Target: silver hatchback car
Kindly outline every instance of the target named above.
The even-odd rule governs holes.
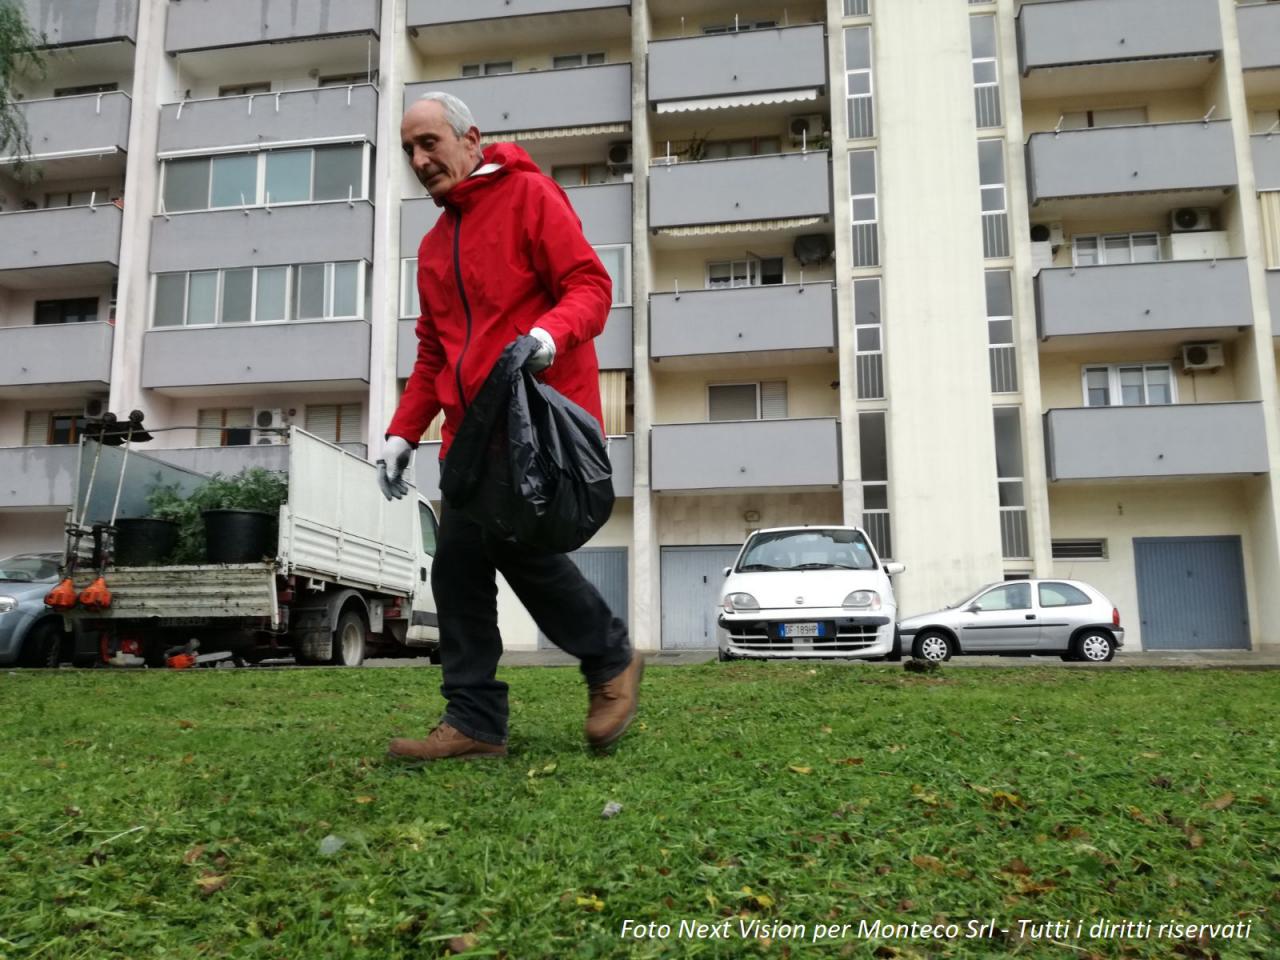
[[[1058,655],[1064,660],[1099,662],[1111,661],[1115,651],[1123,646],[1124,633],[1118,609],[1097,590],[1082,581],[1047,579],[1009,581],[987,584],[959,602],[938,611],[910,617],[899,622],[903,650],[922,660],[944,661],[957,654],[1012,655]]]

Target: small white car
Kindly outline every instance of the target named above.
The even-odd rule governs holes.
[[[725,632],[720,641],[719,659],[855,657],[900,659],[901,652],[896,632],[896,606],[890,576],[906,569],[902,563],[882,563],[864,530],[842,526],[803,526],[758,530],[747,539],[734,565],[726,568],[718,624]]]

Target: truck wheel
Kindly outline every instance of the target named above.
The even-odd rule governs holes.
[[[331,664],[352,667],[361,665],[365,657],[368,634],[363,619],[359,613],[349,609],[340,616],[333,638]]]

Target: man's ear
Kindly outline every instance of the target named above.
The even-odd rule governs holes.
[[[481,134],[478,127],[472,125],[464,135],[463,138],[470,146],[478,152],[480,151]]]

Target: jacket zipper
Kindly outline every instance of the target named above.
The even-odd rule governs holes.
[[[462,214],[460,210],[455,210],[456,219],[453,249],[454,258],[455,278],[466,320],[466,333],[463,347],[459,355],[459,359],[455,369],[455,378],[458,395],[464,415],[468,405],[464,392],[461,374],[472,331],[472,317],[461,271],[459,250],[460,246],[460,233]]]

